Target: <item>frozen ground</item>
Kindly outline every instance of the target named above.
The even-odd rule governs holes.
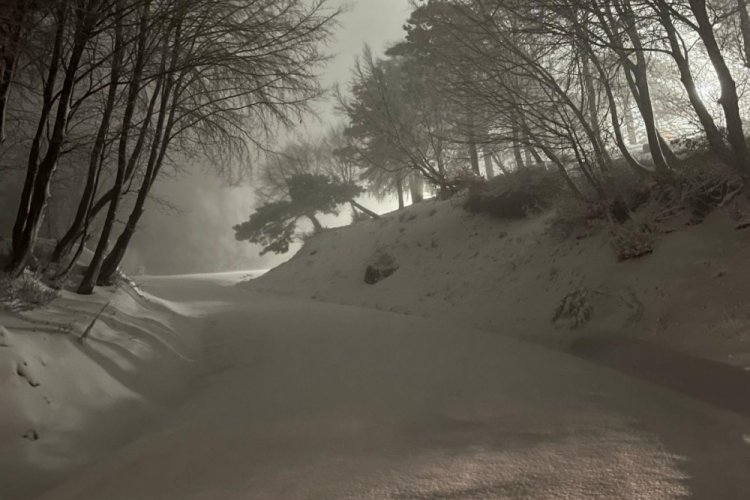
[[[700,498],[745,499],[750,490],[748,420],[569,356],[457,323],[250,291],[232,285],[229,277],[178,277],[147,279],[145,288],[190,313],[205,326],[202,373],[182,404],[165,411],[140,438],[82,470],[43,495],[42,499],[146,499],[449,498]]]

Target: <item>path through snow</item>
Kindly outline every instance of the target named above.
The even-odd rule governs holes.
[[[145,283],[150,292],[176,302],[207,319],[205,372],[186,402],[168,413],[139,439],[78,474],[41,497],[45,499],[132,499],[463,498],[671,498],[689,494],[697,498],[746,498],[750,487],[750,448],[742,436],[750,434],[750,421],[576,358],[459,325],[367,309],[257,293],[233,286],[230,276],[152,278]]]

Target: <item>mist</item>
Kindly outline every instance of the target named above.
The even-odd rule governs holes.
[[[235,240],[232,226],[247,219],[254,207],[253,165],[247,165],[251,175],[237,185],[227,185],[211,172],[212,165],[203,164],[190,166],[182,172],[171,177],[160,179],[154,188],[156,201],[151,201],[123,263],[124,271],[136,274],[177,274],[247,269],[267,269],[288,260],[301,245],[295,244],[289,253],[281,255],[271,254],[259,255],[260,247]],[[326,64],[321,79],[324,86],[331,89],[337,84],[345,86],[350,76],[352,65],[366,44],[379,54],[402,36],[403,26],[410,12],[409,3],[402,0],[357,0],[348,2],[327,51],[332,57]],[[313,104],[317,116],[307,117],[293,133],[319,134],[341,119],[335,111],[335,99],[331,95]],[[395,199],[377,200],[367,197],[366,204],[380,213],[397,207]],[[351,219],[350,213],[344,209],[339,217],[325,215],[322,219],[327,226],[334,227],[349,223]],[[291,134],[281,131],[271,148],[280,148]]]

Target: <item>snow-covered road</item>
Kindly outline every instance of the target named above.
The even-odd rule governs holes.
[[[139,439],[43,494],[42,499],[142,500],[151,499],[208,499],[461,498],[596,498],[657,499],[685,497],[720,499],[749,498],[750,486],[750,426],[748,420],[571,357],[473,329],[416,317],[253,292],[231,285],[231,275],[149,279],[148,290],[205,318],[205,371],[184,403],[164,416]]]

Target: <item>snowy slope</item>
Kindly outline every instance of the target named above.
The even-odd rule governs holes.
[[[661,238],[652,256],[618,263],[604,233],[581,239],[563,239],[549,231],[550,213],[520,221],[504,221],[466,212],[458,200],[438,202],[430,200],[372,221],[330,230],[309,239],[296,256],[261,278],[247,283],[249,288],[392,311],[465,322],[481,328],[534,340],[550,345],[567,345],[572,338],[584,335],[626,335],[640,337],[686,351],[745,366],[750,365],[750,331],[747,327],[750,307],[750,282],[747,278],[750,261],[750,230],[738,231],[724,213],[717,212],[701,225],[682,228]],[[583,289],[593,317],[583,328],[571,329],[568,321],[551,321],[564,296]],[[384,252],[394,257],[399,267],[393,275],[374,285],[364,283],[365,268]]]
[[[83,297],[67,291],[44,308],[21,312],[0,311],[0,500],[29,498],[112,448],[125,442],[152,417],[179,399],[196,365],[196,337],[191,326],[166,302],[123,284],[115,290],[98,289],[96,295]],[[102,312],[82,341],[82,336],[99,312]]]

